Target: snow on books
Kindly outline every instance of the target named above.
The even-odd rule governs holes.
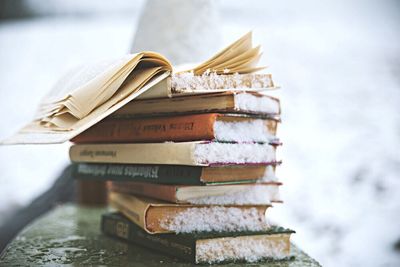
[[[279,192],[281,184],[275,176],[275,168],[281,163],[276,157],[276,150],[281,144],[277,136],[277,126],[280,121],[280,100],[264,93],[276,87],[270,74],[256,72],[265,68],[257,65],[261,54],[259,46],[253,48],[251,31],[208,60],[190,69],[178,70],[172,66],[166,58],[156,52],[143,52],[125,56],[115,60],[88,65],[75,69],[62,78],[40,105],[33,121],[5,142],[9,144],[44,143],[60,143],[70,140],[75,143],[70,148],[70,158],[74,163],[74,177],[81,179],[91,179],[103,182],[107,179],[110,195],[110,204],[120,213],[107,213],[102,216],[102,231],[107,234],[198,263],[211,263],[229,261],[245,261],[252,262],[267,258],[282,259],[290,256],[290,236],[294,231],[271,225],[264,215],[276,203],[282,203]]]
[[[150,249],[171,255],[196,264],[203,263],[209,264],[227,262],[254,262],[262,260],[282,260],[290,258],[291,245],[290,240],[290,236],[294,231],[277,226],[258,231],[218,232],[197,232],[173,234],[167,233],[163,233],[155,235],[147,233],[144,229],[124,216],[118,213],[107,213],[102,216],[101,229],[107,235],[144,246]],[[287,264],[292,264],[289,260]]]
[[[205,62],[193,68],[179,72],[186,73],[191,72],[195,75],[207,74],[201,78],[208,87],[204,90],[200,88],[194,91],[192,87],[183,86],[172,88],[171,83],[171,73],[175,73],[174,69],[167,59],[160,54],[153,52],[143,52],[124,56],[115,60],[104,61],[79,67],[69,72],[59,80],[49,94],[41,103],[36,113],[35,119],[13,136],[3,141],[2,144],[51,143],[61,143],[69,140],[124,106],[131,101],[140,97],[149,98],[175,97],[186,93],[195,94],[201,94],[213,92],[229,91],[236,88],[242,89],[249,86],[248,91],[256,91],[274,88],[270,75],[254,74],[254,72],[265,68],[256,65],[261,55],[260,47],[252,47],[252,34],[250,32]],[[178,82],[186,74],[174,75],[176,85],[184,83]],[[224,76],[222,84],[217,80],[215,75]],[[194,80],[199,80],[197,76]],[[208,76],[207,73],[213,73]]]
[[[70,159],[75,162],[98,163],[153,164],[167,164],[197,166],[229,165],[248,164],[270,164],[276,162],[276,145],[271,145],[267,143],[230,143],[203,141],[195,141],[191,142],[175,142],[153,143],[125,143],[117,144],[113,143],[105,144],[79,144],[71,146],[70,151]]]
[[[110,193],[110,204],[129,218],[150,234],[166,233],[170,232],[179,233],[199,232],[256,231],[265,230],[271,226],[265,216],[266,211],[272,206],[267,204],[259,205],[209,205],[187,204],[176,204],[165,201],[147,197],[115,192]]]
[[[276,135],[277,127],[279,120],[276,118],[265,117],[259,114],[253,116],[246,114],[208,113],[201,114],[189,114],[139,118],[107,118],[90,128],[71,140],[73,143],[105,143],[109,142],[118,143],[147,142],[160,142],[169,141],[173,142],[182,141],[207,140],[225,142],[278,142]]]
[[[196,75],[192,72],[184,72],[172,75],[171,84],[172,94],[195,94],[200,91],[208,92],[212,92],[216,90],[227,90],[231,91],[242,90],[251,90],[258,89],[262,90],[266,88],[274,88],[274,83],[270,74],[243,74],[235,73],[231,75],[222,75],[208,71],[201,75]]]
[[[202,186],[174,185],[168,185],[133,182],[120,182],[114,181],[110,183],[110,190],[114,192],[118,192],[149,197],[155,199],[167,201],[173,203],[185,203],[204,205],[269,205],[273,202],[278,203],[282,202],[279,193],[280,182],[234,184],[222,184]]]

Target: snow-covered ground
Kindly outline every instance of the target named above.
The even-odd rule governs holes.
[[[284,143],[280,155],[284,162],[278,173],[284,183],[283,192],[285,203],[273,209],[269,215],[275,220],[298,231],[293,240],[325,266],[400,266],[400,251],[395,249],[395,242],[400,243],[400,38],[400,5],[395,1],[276,1],[221,1],[221,21],[226,44],[250,29],[254,29],[255,39],[264,46],[264,60],[282,88],[280,93],[283,110],[283,121],[279,132]],[[96,7],[93,13],[90,4],[75,6],[70,2],[52,0],[40,7],[50,14],[52,5],[57,7],[58,15],[19,21],[0,22],[0,137],[7,137],[30,119],[38,103],[59,76],[69,68],[85,61],[119,56],[129,50],[138,17],[139,7],[122,0],[110,7]],[[0,225],[15,207],[24,205],[49,187],[57,175],[68,162],[67,144],[56,146],[24,146],[0,147]],[[77,3],[86,1],[71,1]]]

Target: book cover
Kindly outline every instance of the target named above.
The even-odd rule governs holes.
[[[177,185],[169,185],[134,182],[118,182],[114,181],[109,183],[111,191],[148,197],[174,203],[208,204],[223,205],[267,205],[273,202],[281,202],[279,191],[279,187],[282,183],[276,182],[248,184],[229,184],[213,185],[199,186]]]
[[[256,92],[248,91],[228,91],[217,93],[169,98],[140,100],[132,101],[111,115],[114,118],[129,118],[141,116],[143,117],[154,116],[159,116],[198,113],[229,113],[238,114],[261,115],[272,118],[279,117],[280,113],[280,102],[277,98]]]
[[[264,231],[252,232],[222,232],[179,234],[163,234],[151,235],[122,215],[118,213],[108,213],[102,215],[101,225],[101,229],[104,234],[130,242],[194,263],[212,263],[236,261],[255,261],[267,259],[284,259],[290,257],[290,235],[295,231],[276,226]],[[246,246],[246,250],[242,249]]]
[[[227,231],[233,232],[236,231],[259,231],[267,229],[270,225],[266,219],[265,214],[270,205],[227,205],[223,206],[213,205],[204,205],[174,204],[149,198],[112,192],[110,195],[110,205],[116,209],[142,228],[147,232],[152,234],[173,232],[177,233],[198,232]]]
[[[276,145],[256,143],[230,143],[198,141],[192,142],[176,142],[154,143],[143,143],[93,144],[81,144],[70,146],[70,159],[74,162],[99,163],[145,164],[166,164],[179,165],[202,166],[228,165],[247,164],[270,164],[276,162]]]
[[[176,116],[144,118],[128,119],[107,119],[100,122],[71,140],[74,143],[127,143],[142,142],[187,141],[213,140],[229,142],[276,142],[277,119],[266,119],[242,115],[210,113],[205,114],[196,114]]]
[[[201,166],[170,165],[138,164],[109,164],[105,163],[101,164],[91,163],[72,163],[73,172],[72,176],[76,179],[106,181],[127,181],[144,182],[164,184],[198,185],[211,184],[234,183],[247,183],[259,181],[269,182],[278,180],[275,174],[275,167],[279,162],[268,165],[238,165],[205,167]]]

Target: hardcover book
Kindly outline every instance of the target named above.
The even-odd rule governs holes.
[[[114,181],[109,183],[111,191],[129,194],[139,195],[175,203],[185,203],[211,205],[267,205],[273,202],[281,202],[279,194],[279,187],[281,183],[277,182],[250,184],[233,184],[215,185],[199,186],[177,185],[166,185],[135,182],[116,182]]]
[[[127,119],[105,119],[74,138],[71,141],[75,143],[121,143],[150,142],[179,141],[198,141],[203,140],[233,142],[277,142],[276,132],[278,120],[274,119],[255,118],[250,116],[229,114],[208,113],[206,114],[199,114],[163,117]]]
[[[117,118],[127,118],[141,116],[174,115],[192,113],[208,113],[212,112],[241,114],[258,115],[275,118],[279,116],[280,112],[280,104],[279,99],[256,92],[234,91],[228,91],[226,92],[211,94],[158,99],[138,100],[132,101],[113,113],[110,117]]]
[[[290,256],[290,235],[295,231],[276,226],[263,231],[222,232],[175,234],[171,233],[153,235],[148,233],[136,224],[132,222],[119,213],[107,213],[102,216],[101,226],[102,232],[107,235],[140,245],[190,262],[211,264],[216,263],[240,261],[253,262],[269,259],[280,260],[288,259]]]
[[[160,143],[96,144],[81,144],[70,146],[70,159],[74,162],[99,163],[114,163],[137,164],[167,164],[178,165],[201,166],[229,165],[248,164],[266,164],[276,162],[275,145],[255,143],[225,143],[201,141],[193,142],[170,142]]]
[[[251,206],[243,205],[228,205],[224,206],[196,205],[181,204],[179,205],[148,198],[114,192],[110,194],[110,205],[116,209],[142,228],[147,232],[151,234],[173,232],[177,233],[194,232],[210,232],[214,231],[218,232],[227,231],[257,231],[266,230],[270,225],[266,219],[265,214],[270,205],[255,205]]]
[[[225,91],[230,88],[220,89],[220,86],[193,91],[193,87],[188,90],[183,86],[179,86],[187,77],[180,76],[175,78],[175,86],[176,90],[172,90],[171,79],[171,73],[175,71],[168,60],[160,54],[153,52],[141,52],[141,53],[126,55],[117,59],[98,62],[77,67],[66,74],[57,82],[51,91],[42,101],[33,120],[12,137],[2,141],[2,144],[30,144],[61,143],[71,139],[116,111],[134,99],[140,98],[169,97],[177,95],[183,95],[185,90],[190,94],[201,94],[221,91]],[[206,76],[211,73],[218,75],[230,75],[223,84],[238,86],[248,85],[258,87],[258,89],[247,88],[248,91],[258,91],[260,86],[270,88],[273,84],[269,74],[264,77],[254,76],[256,82],[250,84],[246,81],[249,77],[237,78],[235,74],[246,75],[264,68],[256,66],[258,59],[261,54],[259,47],[252,48],[252,36],[250,32],[208,60],[193,69],[186,69],[180,73],[192,73],[198,76],[204,76],[204,84],[209,83]],[[245,88],[232,88],[232,90],[242,90]]]
[[[269,165],[241,165],[217,166],[208,167],[200,166],[168,165],[158,165],[150,164],[146,165],[138,164],[112,164],[78,163],[73,165],[73,177],[77,179],[122,181],[130,181],[166,184],[197,185],[212,184],[235,183],[246,183],[259,181],[262,182],[270,182],[277,181],[275,174],[276,163]]]
[[[271,74],[259,73],[255,73],[241,74],[237,73],[231,74],[218,74],[215,72],[207,72],[201,75],[196,75],[192,72],[183,72],[179,73],[171,74],[171,91],[170,96],[174,96],[195,95],[201,93],[211,93],[227,91],[236,91],[241,90],[258,91],[265,92],[276,88],[273,82]],[[160,95],[154,95],[150,98],[165,97],[161,93]],[[147,98],[148,93],[145,93],[145,95],[138,98],[144,99]]]

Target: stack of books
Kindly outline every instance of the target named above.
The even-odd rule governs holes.
[[[162,55],[154,52],[143,52],[124,56],[114,60],[98,62],[71,71],[57,82],[52,91],[41,102],[34,119],[1,144],[31,144],[62,143],[70,140],[75,143],[70,149],[70,158],[74,163],[76,179],[86,180],[109,181],[109,202],[118,212],[105,214],[102,218],[102,232],[120,238],[197,263],[208,262],[243,261],[252,262],[264,259],[283,259],[290,256],[290,236],[294,231],[270,224],[265,215],[273,204],[281,202],[279,191],[281,184],[275,176],[275,169],[280,163],[276,158],[276,150],[281,144],[276,135],[277,125],[280,119],[280,100],[263,93],[275,87],[270,74],[256,74],[265,67],[256,66],[261,55],[260,46],[253,47],[251,31],[203,63],[180,72]]]
[[[276,98],[246,89],[263,88],[267,89],[273,86],[271,76],[267,74],[235,74],[229,75],[209,73],[201,75],[173,75],[171,81],[172,91],[206,88],[220,92],[198,95],[187,95],[170,98],[158,98],[132,101],[89,129],[72,139],[75,144],[70,149],[70,158],[75,164],[75,177],[79,179],[109,180],[110,204],[119,212],[104,214],[102,218],[102,231],[106,234],[123,239],[197,263],[208,263],[232,261],[243,261],[252,262],[265,259],[282,259],[290,257],[290,237],[292,230],[270,224],[265,215],[274,203],[280,203],[279,188],[281,184],[275,176],[275,169],[280,163],[276,158],[276,149],[281,145],[276,133],[280,115],[280,102]]]

